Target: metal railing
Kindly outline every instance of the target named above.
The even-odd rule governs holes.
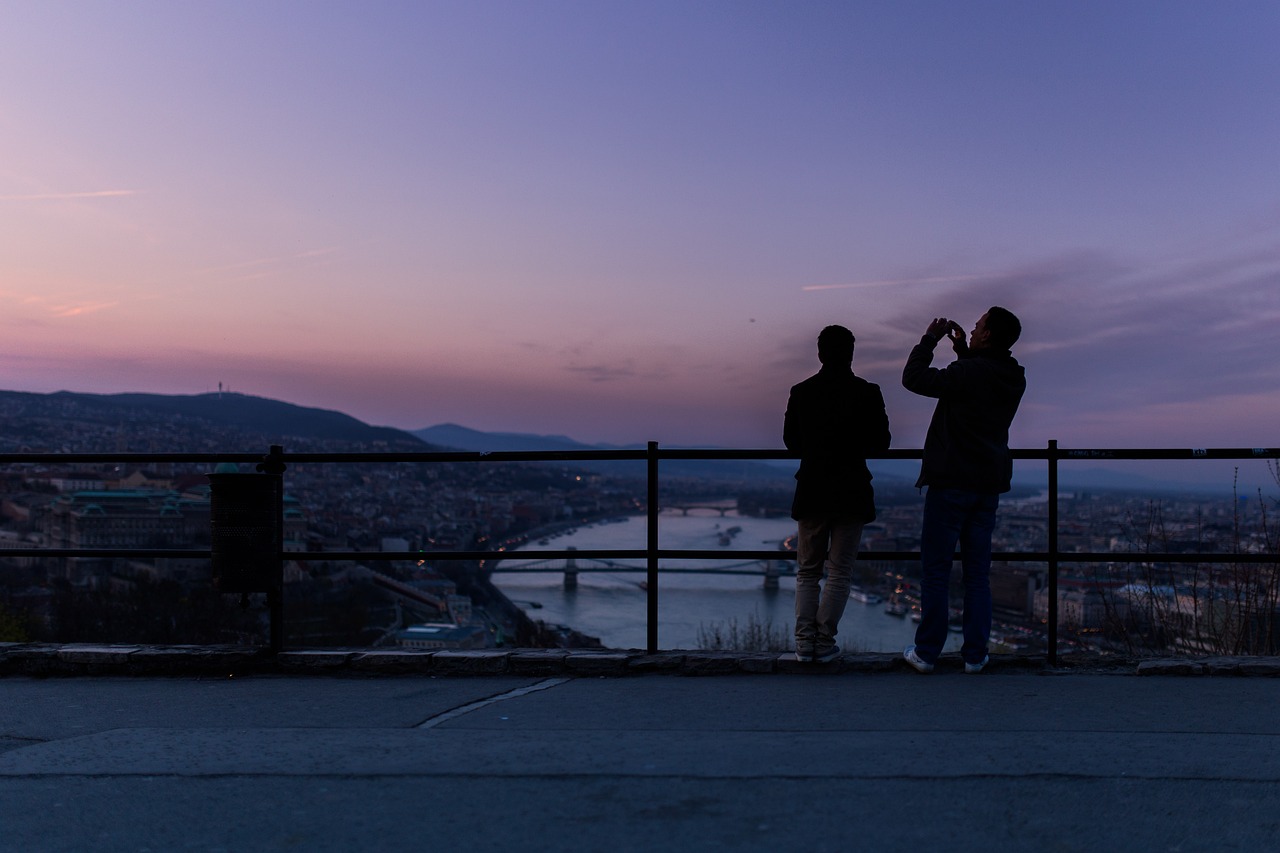
[[[762,461],[799,459],[797,454],[785,450],[753,449],[665,449],[650,441],[644,450],[472,451],[289,453],[274,445],[266,456],[250,453],[34,453],[0,454],[0,464],[78,465],[112,463],[257,464],[260,470],[284,472],[292,464],[491,463],[519,463],[629,461],[646,463],[646,546],[642,549],[521,550],[519,559],[640,559],[645,560],[647,603],[647,646],[650,653],[658,650],[659,561],[667,559],[706,560],[742,559],[753,560],[795,559],[795,551],[661,549],[658,532],[660,463],[664,461]],[[1043,551],[997,551],[992,554],[993,561],[1046,563],[1048,588],[1047,653],[1051,665],[1057,663],[1059,564],[1116,562],[1122,553],[1059,551],[1059,464],[1064,461],[1156,460],[1161,461],[1280,459],[1280,448],[1060,448],[1054,439],[1041,449],[1012,449],[1013,459],[1045,461],[1047,474],[1047,548]],[[327,551],[306,551],[306,558],[339,561],[492,561],[505,555],[491,550]],[[3,557],[72,557],[211,558],[212,550],[193,549],[15,548],[3,550]],[[1174,553],[1142,551],[1141,562],[1267,564],[1280,563],[1280,555],[1270,553],[1218,552]],[[920,551],[860,550],[858,560],[919,561]],[[921,449],[899,449],[876,455],[874,459],[921,459]],[[272,618],[272,649],[279,650],[283,628]],[[280,561],[298,557],[296,553],[281,551]]]

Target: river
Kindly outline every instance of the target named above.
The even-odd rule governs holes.
[[[647,645],[647,594],[641,585],[645,578],[642,560],[630,561],[641,568],[634,574],[580,571],[577,590],[565,590],[562,571],[532,574],[494,573],[493,582],[533,619],[567,626],[600,639],[607,648],[642,649]],[[751,621],[768,626],[790,639],[794,615],[794,577],[782,576],[778,592],[765,592],[762,576],[660,573],[658,646],[662,649],[698,649],[700,629],[725,628],[734,620],[741,630]],[[724,518],[718,514],[665,512],[659,516],[659,547],[666,549],[758,550],[777,548],[785,538],[795,533],[795,522],[788,518],[739,517],[731,510]],[[913,641],[915,624],[906,618],[887,615],[882,604],[870,605],[850,600],[840,625],[837,641],[845,651],[898,652]],[[584,526],[525,546],[526,550],[566,549],[644,549],[646,538],[646,519],[642,515]],[[680,566],[714,567],[746,562],[728,553],[725,561],[681,561]],[[732,526],[740,528],[726,547],[719,542]],[[504,569],[522,565],[520,560],[502,561]],[[953,635],[947,645],[959,647],[959,637]]]

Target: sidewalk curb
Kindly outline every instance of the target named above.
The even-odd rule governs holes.
[[[798,663],[790,653],[680,650],[651,653],[637,650],[493,649],[465,651],[386,649],[293,649],[273,655],[263,649],[235,646],[155,646],[99,644],[40,644],[0,643],[0,676],[167,676],[314,675],[359,676],[417,675],[456,677],[507,675],[516,676],[624,677],[640,675],[705,676],[747,674],[823,677],[853,674],[916,673],[895,653],[849,653],[828,664]],[[1195,677],[1280,677],[1280,657],[1229,657],[1161,659],[1124,659],[1060,655],[1057,666],[1050,667],[1045,655],[994,656],[983,677],[1009,673],[1064,675],[1076,673]],[[941,659],[934,677],[962,673],[960,657],[949,654]]]

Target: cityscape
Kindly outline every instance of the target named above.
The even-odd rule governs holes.
[[[458,462],[342,464],[299,463],[287,472],[283,519],[285,642],[294,647],[484,648],[497,646],[598,647],[601,642],[575,625],[543,622],[534,603],[513,601],[492,582],[492,561],[432,559],[431,554],[452,551],[509,552],[582,527],[645,513],[643,465],[600,473],[581,463]],[[234,595],[220,594],[208,559],[193,557],[3,557],[4,549],[209,549],[211,467],[164,462],[105,464],[7,464],[0,499],[0,625],[7,640],[180,643],[263,643],[266,629],[260,596],[245,609]],[[1093,654],[1275,654],[1279,613],[1276,562],[1219,564],[1142,559],[1148,554],[1277,554],[1270,495],[1152,494],[1121,490],[1079,490],[1059,494],[1057,614],[1060,650]],[[8,395],[0,399],[9,452],[245,452],[284,438],[252,429],[252,423],[215,423],[205,414],[162,409],[87,395]],[[761,470],[746,480],[742,466],[729,465],[722,476],[670,476],[661,482],[661,507],[706,507],[731,530],[733,518],[786,518],[791,494],[789,472]],[[1045,562],[996,562],[991,576],[996,617],[993,652],[1015,654],[1045,651],[1050,590]],[[284,404],[220,394],[221,412],[264,403],[299,420],[287,440],[289,452],[440,451],[406,433],[371,431],[357,439],[306,435],[315,413]],[[920,498],[907,480],[877,480],[879,518],[863,532],[864,552],[918,551]],[[912,562],[861,559],[854,597],[885,610],[885,619],[918,619],[916,572]],[[1049,545],[1046,493],[1022,486],[1005,498],[994,543],[997,552],[1044,552]],[[795,564],[781,558],[759,567],[785,579]],[[1070,562],[1070,552],[1115,554],[1109,562]],[[422,551],[422,560],[384,559],[378,554]],[[330,560],[322,552],[359,552],[367,559]],[[789,642],[785,624],[771,643],[781,652]],[[736,545],[728,532],[720,538],[728,559]]]

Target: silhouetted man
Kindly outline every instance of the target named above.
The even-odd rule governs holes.
[[[960,544],[964,587],[963,642],[961,653],[967,673],[979,673],[987,663],[991,620],[990,582],[991,546],[999,495],[1010,490],[1013,469],[1007,435],[1026,386],[1024,370],[1009,351],[1022,332],[1019,320],[1008,310],[993,306],[977,322],[967,343],[961,326],[944,318],[934,319],[908,357],[901,380],[907,390],[938,399],[927,434],[917,487],[927,487],[922,528],[921,621],[916,630],[915,644],[906,648],[903,656],[918,672],[931,672],[947,638],[949,611],[949,582],[956,546]],[[958,358],[942,370],[930,366],[936,345],[945,336],[950,337]]]
[[[784,423],[784,444],[801,456],[791,514],[798,523],[798,559],[795,606],[795,654],[798,661],[830,662],[841,653],[834,639],[848,599],[852,574],[863,526],[875,519],[874,495],[865,457],[886,451],[891,439],[881,388],[856,376],[851,369],[855,339],[849,329],[834,324],[823,329],[818,338],[819,372],[791,388]]]

